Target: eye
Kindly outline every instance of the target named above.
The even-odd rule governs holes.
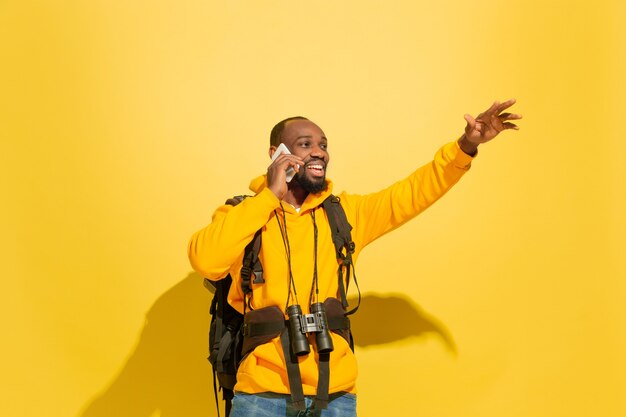
[[[321,149],[325,151],[329,148],[328,147],[327,143],[322,143],[320,146]]]
[[[301,142],[300,146],[304,148],[309,148],[311,146],[310,142],[306,141],[307,142]]]

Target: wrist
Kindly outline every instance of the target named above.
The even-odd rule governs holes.
[[[458,141],[459,146],[463,152],[472,157],[476,156],[478,148],[478,144],[473,143],[468,140],[465,134],[464,133]]]

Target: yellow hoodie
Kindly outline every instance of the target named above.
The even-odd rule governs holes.
[[[320,204],[332,192],[333,184],[328,180],[328,189],[318,194],[309,194],[298,212],[286,202],[282,204],[267,186],[264,175],[252,180],[250,188],[256,194],[236,206],[224,205],[217,209],[210,224],[193,235],[188,246],[188,254],[193,268],[211,280],[221,279],[230,273],[236,285],[231,286],[228,301],[236,310],[243,311],[240,272],[245,247],[252,239],[257,230],[262,229],[262,246],[259,256],[263,265],[265,284],[252,284],[252,309],[275,305],[285,310],[288,295],[289,277],[286,246],[281,235],[281,227],[286,228],[291,256],[291,266],[299,302],[304,314],[308,312],[314,265],[314,231],[313,210],[318,231],[318,260],[319,302],[329,297],[338,297],[337,262],[326,215]],[[473,158],[462,152],[456,141],[442,147],[431,162],[418,169],[408,177],[379,192],[366,195],[340,194],[340,201],[353,228],[352,235],[356,248],[353,258],[355,263],[361,250],[372,241],[406,222],[427,208],[449,190],[470,167]],[[251,393],[269,392],[289,394],[289,387],[280,340],[276,339],[258,347],[245,358],[238,369],[236,391]],[[329,392],[356,392],[357,365],[354,355],[344,339],[333,333],[334,350],[330,355],[330,377]],[[299,358],[304,395],[315,395],[318,377],[317,355],[313,346],[310,354]]]

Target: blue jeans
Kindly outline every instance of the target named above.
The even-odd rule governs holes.
[[[329,399],[328,408],[322,410],[314,408],[312,397],[305,397],[306,410],[301,411],[292,407],[290,395],[270,393],[251,394],[241,393],[236,393],[232,402],[232,408],[230,417],[356,417],[356,395],[344,392],[329,394]]]

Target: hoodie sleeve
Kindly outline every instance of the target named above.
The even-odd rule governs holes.
[[[443,196],[470,168],[473,158],[463,152],[456,141],[445,145],[440,148],[431,162],[419,168],[408,177],[379,192],[361,196],[353,195],[341,195],[341,200],[347,212],[352,214],[353,218],[349,219],[354,226],[353,238],[358,248],[362,248],[384,234],[398,227],[419,214]]]
[[[211,223],[206,227],[193,234],[188,245],[188,254],[192,267],[203,276],[212,280],[220,279],[227,275],[231,267],[243,253],[247,244],[251,241],[255,233],[267,223],[273,212],[279,205],[279,201],[270,189],[264,189],[255,196],[247,198],[236,206],[225,205],[218,208],[213,215]]]

